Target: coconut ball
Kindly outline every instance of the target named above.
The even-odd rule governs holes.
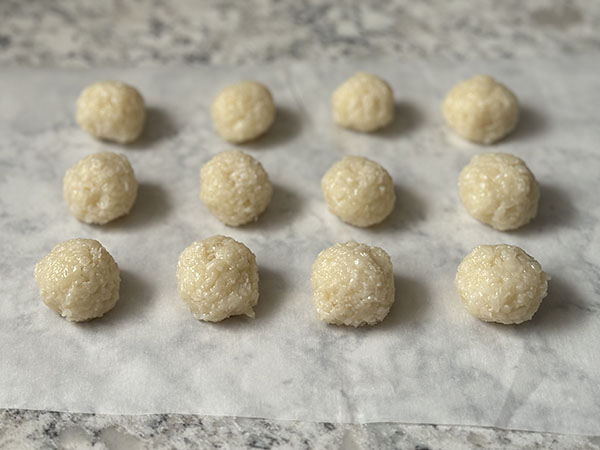
[[[76,121],[83,130],[95,137],[123,144],[135,141],[140,135],[144,126],[146,115],[144,101],[141,95],[135,88],[120,81],[104,81],[93,84],[82,91],[77,101],[76,108]]]
[[[482,320],[507,324],[518,324],[531,319],[547,293],[548,282],[550,278],[535,259],[516,246],[502,244],[500,245],[480,245],[473,249],[471,253],[466,256],[458,267],[455,284],[463,304],[469,313]]]
[[[312,267],[311,283],[313,291],[313,301],[317,317],[324,322],[331,324],[352,326],[373,325],[384,320],[394,301],[394,283],[391,260],[388,254],[381,248],[351,241],[344,243],[339,243],[320,252]]]
[[[362,132],[372,132],[389,124],[394,119],[394,99],[392,90],[386,81],[372,74],[359,72],[340,85],[334,92],[332,96],[332,111],[334,122],[343,127]]]
[[[207,239],[195,242],[185,249],[180,255],[177,268],[177,277],[179,294],[195,317],[200,320],[215,322],[221,321],[231,316],[243,314],[250,317],[254,317],[253,307],[257,304],[259,293],[258,287],[259,279],[258,269],[255,256],[245,245],[229,237],[217,235]]]
[[[209,210],[213,214],[224,224],[232,226],[238,226],[257,220],[258,216],[265,210],[271,201],[273,189],[266,172],[261,164],[251,156],[238,150],[233,150],[220,153],[215,156],[203,166],[200,172],[201,184],[200,198]]]
[[[396,198],[392,178],[384,168],[375,162],[363,157],[353,156],[346,156],[331,167],[322,178],[321,185],[324,197],[330,211],[346,223],[361,227],[367,227],[381,222],[392,212]]]
[[[123,155],[110,152],[102,152],[88,155],[66,171],[63,181],[63,194],[71,214],[84,223],[103,224],[129,213],[136,199],[138,186],[133,170],[127,158]]]
[[[267,87],[254,81],[246,81],[226,87],[218,94],[213,103],[211,112],[214,125],[219,135],[224,139],[233,143],[243,143],[254,139],[265,133],[271,126],[275,118],[275,105],[271,94]]]
[[[459,178],[459,192],[460,198],[468,213],[478,220],[499,230],[510,230],[518,228],[528,223],[536,216],[540,194],[539,186],[532,173],[521,159],[513,155],[505,153],[489,153],[474,156],[469,164],[462,169]]]
[[[48,307],[70,321],[85,321],[102,316],[114,307],[119,298],[120,274],[118,266],[111,255],[98,241],[91,239],[73,239],[59,244],[35,266],[34,275],[36,283],[39,287],[42,300]]]
[[[454,86],[447,95],[442,106],[442,112],[449,126],[458,134],[465,139],[482,144],[491,144],[503,138],[513,130],[518,122],[519,110],[517,97],[505,86],[490,76],[484,75],[477,75]]]

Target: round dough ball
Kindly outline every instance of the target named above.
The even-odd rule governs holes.
[[[267,87],[254,81],[246,81],[226,87],[218,94],[213,103],[211,112],[214,125],[219,135],[224,139],[233,143],[243,143],[254,139],[265,133],[271,126],[275,118],[275,105],[271,94]]]
[[[321,185],[324,197],[330,211],[346,223],[361,227],[367,227],[382,222],[393,210],[396,198],[392,178],[384,168],[375,162],[363,157],[353,156],[346,156],[331,167],[322,178]]]
[[[102,152],[88,155],[66,171],[63,181],[63,195],[72,215],[86,223],[103,224],[129,213],[136,199],[138,186],[133,170],[127,158],[123,155],[110,152]]]
[[[221,321],[231,316],[243,314],[250,317],[254,317],[253,307],[257,304],[259,293],[258,285],[259,281],[258,269],[255,256],[245,245],[229,237],[217,235],[201,241],[195,242],[185,249],[180,255],[177,268],[177,277],[179,294],[195,317],[200,320],[215,322]]]
[[[459,194],[462,202],[469,214],[480,221],[502,231],[516,229],[528,223],[536,216],[540,194],[539,186],[532,173],[521,159],[506,153],[489,153],[474,156],[469,164],[462,169],[459,178]]]
[[[518,122],[519,108],[517,97],[508,88],[491,77],[486,75],[477,75],[454,86],[447,95],[442,106],[442,112],[448,124],[454,131],[467,140],[482,144],[491,144],[503,138],[513,130]]]
[[[362,132],[371,132],[381,128],[391,123],[394,117],[394,99],[392,90],[386,81],[372,74],[359,72],[340,85],[334,92],[332,96],[332,110],[334,122],[343,127]]]
[[[201,182],[200,198],[209,210],[224,224],[232,226],[238,226],[257,220],[258,216],[266,209],[272,198],[273,189],[266,172],[261,164],[251,156],[238,150],[232,150],[220,153],[215,156],[203,166],[200,172]]]
[[[313,300],[317,317],[326,323],[351,326],[373,325],[383,320],[387,315],[394,301],[394,281],[390,256],[381,248],[350,241],[345,243],[339,243],[321,252],[315,261],[312,268],[311,283],[313,291]]]
[[[59,244],[35,266],[34,275],[36,283],[39,287],[42,300],[48,307],[70,321],[85,321],[102,316],[114,307],[119,298],[120,274],[118,266],[111,255],[98,241],[91,239],[73,239]]]
[[[124,144],[134,141],[140,136],[144,126],[146,115],[145,107],[143,98],[135,88],[120,81],[104,81],[93,84],[82,91],[77,101],[76,108],[76,121],[83,130],[95,137]]]
[[[479,245],[466,256],[458,267],[455,284],[463,304],[469,313],[482,320],[507,324],[518,324],[531,319],[540,305],[542,300],[547,294],[549,276],[544,272],[537,261],[517,246],[502,245]]]

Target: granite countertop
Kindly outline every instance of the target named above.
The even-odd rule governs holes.
[[[600,3],[585,1],[486,1],[473,10],[471,1],[446,2],[442,0],[407,2],[381,0],[361,3],[353,2],[342,9],[332,1],[310,1],[276,0],[244,3],[231,0],[170,2],[157,0],[60,2],[4,0],[0,5],[0,62],[1,66],[78,68],[111,66],[152,67],[167,65],[231,65],[273,61],[375,57],[393,57],[405,61],[434,57],[462,60],[486,58],[523,59],[534,56],[555,57],[574,54],[600,55]],[[256,419],[165,414],[138,416],[120,416],[13,410],[0,410],[0,448],[92,448],[96,449],[181,448],[416,448],[542,448],[547,449],[600,448],[600,437],[521,432],[476,427],[391,424],[387,423],[362,425],[296,422]]]

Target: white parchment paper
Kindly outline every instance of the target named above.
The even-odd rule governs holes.
[[[0,407],[131,414],[169,412],[351,422],[390,421],[480,425],[572,433],[600,433],[600,204],[598,198],[600,183],[600,60],[577,59],[556,61],[486,62],[476,63],[368,61],[338,64],[310,63],[229,69],[99,70],[80,71],[3,69],[0,74],[0,217],[2,258],[0,262]],[[226,228],[207,212],[198,198],[200,166],[216,153],[231,147],[214,134],[208,112],[215,93],[226,84],[250,77],[270,86],[278,106],[278,118],[269,135],[243,148],[262,162],[275,186],[273,202],[257,223],[240,228]],[[352,329],[324,325],[313,316],[309,278],[313,259],[325,247],[350,238],[387,249],[394,264],[397,298],[388,319],[373,328]],[[477,243],[515,243],[534,256],[552,277],[548,296],[532,321],[517,327],[482,323],[464,312],[452,283],[458,263]],[[218,233],[230,235],[255,251],[261,272],[261,295],[254,319],[236,318],[215,325],[194,320],[176,293],[175,267],[179,253],[193,241]],[[105,318],[82,324],[69,323],[42,305],[33,278],[33,265],[61,241],[77,237],[98,238],[117,260],[122,272],[121,301]],[[458,200],[456,185],[459,171],[477,152],[506,150],[523,158],[541,183],[540,215],[527,227],[512,233],[494,231],[469,217]],[[62,198],[62,178],[67,168],[86,155],[103,149],[124,152],[131,161],[141,186],[132,214],[106,226],[87,226],[70,216]],[[486,148],[466,143],[446,130],[439,109],[444,93],[456,82],[479,71],[493,74],[517,92],[523,106],[518,130],[501,144]],[[348,153],[366,156],[379,162],[392,173],[399,201],[390,219],[371,230],[345,225],[327,211],[320,192],[320,178],[332,163]],[[140,142],[128,147],[95,141],[74,124],[74,103],[83,86],[101,79],[122,79],[140,88],[150,109],[146,131]],[[336,85],[356,71],[365,69],[380,75],[391,83],[397,99],[397,121],[381,133],[365,135],[336,128],[330,118],[329,96]]]

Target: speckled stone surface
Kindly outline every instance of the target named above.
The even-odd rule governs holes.
[[[332,0],[266,0],[247,2],[232,0],[195,1],[191,0],[79,1],[38,1],[4,0],[0,3],[0,64],[35,66],[83,67],[123,65],[150,66],[160,64],[237,64],[276,60],[381,57],[417,58],[443,56],[453,59],[558,56],[567,53],[598,52],[600,48],[600,5],[590,0],[566,1],[531,0],[481,1],[475,6],[468,0],[448,2],[441,0],[425,0],[417,2],[378,0],[367,2],[346,2],[344,7]]]
[[[544,449],[549,450],[568,449],[591,450],[600,448],[600,437],[584,437],[543,433],[498,430],[489,428],[425,425],[386,424],[341,424],[296,422],[224,417],[204,417],[170,414],[138,416],[116,416],[9,410],[0,411],[0,447],[42,449],[56,448],[78,450],[88,449],[101,450],[125,449],[130,450],[162,448],[175,449],[231,449],[246,448],[269,449],[378,449],[382,450],[403,449],[425,450],[482,448],[488,450]]]
[[[451,60],[546,57],[576,54],[600,55],[600,3],[589,1],[484,1],[474,7],[471,1],[446,2],[441,0],[414,2],[387,1],[353,2],[342,8],[332,1],[264,1],[256,2],[183,0],[175,2],[161,0],[64,2],[4,0],[0,4],[0,66],[73,67],[189,65],[259,63],[264,61],[337,59],[369,57],[395,57],[404,60],[432,57],[446,57]],[[118,416],[11,410],[1,410],[0,415],[0,448],[134,449],[155,448],[335,448],[425,449],[458,448],[600,449],[600,438],[453,426],[387,424],[352,425],[176,415]]]

